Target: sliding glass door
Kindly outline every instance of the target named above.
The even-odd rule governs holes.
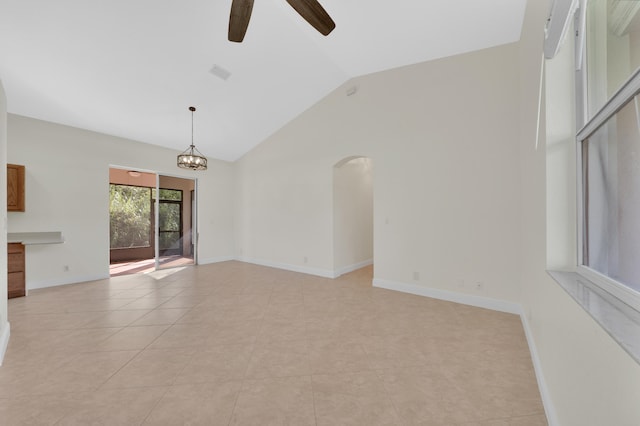
[[[164,189],[159,189],[158,206],[158,250],[160,256],[177,255],[183,255],[183,247],[182,243],[183,237],[183,222],[182,218],[183,214],[182,190]],[[154,189],[154,206],[155,204],[155,196],[156,192]]]
[[[157,203],[158,213],[157,217],[158,249],[158,256],[157,265],[159,269],[187,265],[195,263],[195,250],[192,238],[195,221],[192,218],[193,206],[195,195],[195,180],[163,175],[159,175],[158,180],[158,198]]]
[[[157,269],[181,266],[195,263],[196,248],[195,239],[195,180],[119,168],[111,168],[109,185],[110,243],[110,275],[114,276],[135,273],[147,273]]]

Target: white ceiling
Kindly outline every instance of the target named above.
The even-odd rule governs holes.
[[[338,26],[327,38],[319,34],[283,0],[256,0],[251,21],[243,44],[227,42],[228,19],[231,0],[0,0],[0,75],[7,94],[9,112],[181,150],[188,147],[191,137],[190,105],[196,106],[194,144],[208,157],[234,161],[351,77],[517,41],[520,36],[526,0],[319,0]],[[233,73],[226,81],[209,73],[215,64]]]

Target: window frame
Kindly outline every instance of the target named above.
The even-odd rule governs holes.
[[[149,244],[147,245],[136,246],[128,247],[111,247],[111,238],[110,236],[109,250],[122,250],[135,249],[150,248],[154,246],[155,234],[153,228],[154,218],[154,213],[153,213],[155,201],[153,198],[153,188],[151,187],[140,185],[135,185],[115,183],[109,182],[109,187],[114,186],[129,187],[149,189],[149,197],[151,209],[149,218],[150,222]],[[108,209],[111,210],[111,204]],[[109,225],[111,226],[111,220]]]
[[[578,9],[574,12],[576,68],[575,80],[576,108],[576,124],[579,129],[576,134],[576,160],[577,210],[577,246],[576,273],[593,283],[603,290],[624,302],[635,310],[640,312],[640,293],[632,288],[598,272],[584,264],[585,215],[584,194],[584,171],[583,142],[588,139],[630,102],[633,102],[635,96],[640,94],[640,68],[636,69],[597,112],[590,119],[588,115],[587,60],[588,52],[586,48],[587,38],[584,33],[586,29],[586,7],[589,0],[582,0]]]
[[[158,199],[153,201],[157,202],[158,210],[158,223],[157,227],[158,239],[158,251],[161,256],[166,256],[168,251],[173,249],[164,249],[160,248],[160,234],[165,233],[173,233],[178,232],[179,236],[180,246],[178,255],[182,256],[183,254],[184,248],[182,244],[182,240],[184,237],[184,226],[183,209],[184,191],[180,189],[159,188],[158,193]],[[171,204],[179,206],[179,222],[177,231],[172,231],[162,230],[160,226],[160,206],[163,204]],[[160,190],[174,191],[180,193],[180,200],[168,199],[164,199],[160,197]]]

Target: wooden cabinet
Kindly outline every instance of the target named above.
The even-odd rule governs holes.
[[[22,165],[7,164],[7,211],[25,212],[25,167]]]
[[[9,243],[7,252],[8,254],[8,298],[20,297],[26,295],[25,278],[25,245],[18,243]]]

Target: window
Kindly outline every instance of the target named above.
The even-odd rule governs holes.
[[[640,65],[640,8],[640,2],[636,1],[604,0],[588,0],[586,10],[586,46],[581,48],[586,48],[587,105],[589,119],[593,117],[628,79]]]
[[[635,97],[617,113],[611,117],[595,132],[582,142],[584,232],[582,258],[582,264],[592,269],[640,292],[640,139],[639,124],[637,112],[638,98]]]
[[[178,255],[183,255],[183,231],[182,202],[183,194],[182,190],[165,189],[159,188],[159,213],[158,217],[159,229],[159,252],[161,256]],[[154,188],[153,193],[154,200],[156,195],[156,191]]]
[[[152,236],[151,193],[152,188],[114,184],[110,184],[110,249],[122,248],[149,247]]]
[[[159,201],[182,201],[182,195],[183,191],[181,190],[168,189],[160,188],[159,192],[160,196]],[[156,198],[156,191],[155,187],[152,191],[152,196],[155,201]]]
[[[589,0],[586,7],[586,37],[578,38],[583,44],[576,43],[577,49],[585,52],[582,68],[578,73],[578,82],[586,81],[582,93],[577,93],[578,111],[584,111],[584,127],[577,134],[581,178],[579,182],[580,205],[578,210],[580,217],[578,272],[636,309],[640,311],[640,98],[640,74],[637,70],[640,64],[640,1]]]

